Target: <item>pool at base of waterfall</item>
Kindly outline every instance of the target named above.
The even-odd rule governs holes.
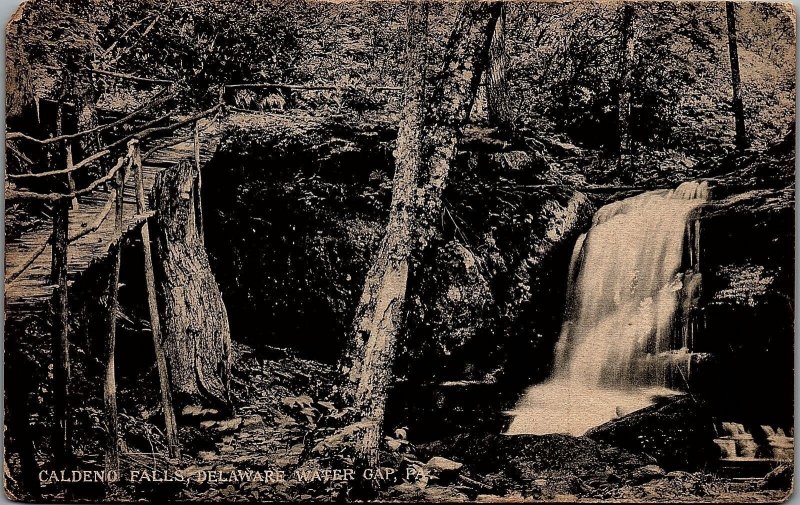
[[[590,429],[616,418],[652,405],[657,397],[678,395],[682,393],[663,387],[618,388],[607,389],[567,379],[556,379],[530,387],[512,411],[507,412],[514,417],[505,435],[518,435],[525,434],[540,435],[557,433],[580,436]]]

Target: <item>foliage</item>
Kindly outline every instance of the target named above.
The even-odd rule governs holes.
[[[298,8],[298,4],[287,3],[229,0],[202,0],[190,3],[171,1],[164,5],[135,0],[121,1],[108,28],[101,31],[106,40],[101,45],[110,46],[123,29],[140,20],[147,20],[157,26],[146,35],[122,45],[106,61],[113,62],[122,70],[141,75],[151,74],[174,80],[192,90],[195,99],[210,99],[221,84],[251,81],[285,81],[291,75],[291,68],[298,49],[297,18],[290,12]]]
[[[305,1],[172,0],[164,4],[143,0],[76,0],[65,3],[49,0],[33,0],[9,35],[10,64],[35,68],[37,83],[42,80],[41,65],[67,66],[77,61],[110,70],[174,79],[186,87],[186,101],[214,101],[220,84],[240,82],[281,82],[334,85],[335,91],[307,91],[280,96],[288,108],[372,110],[398,106],[397,95],[370,93],[367,87],[402,85],[405,22],[403,5],[392,2],[370,2],[363,5]],[[511,101],[517,123],[530,130],[565,135],[580,145],[614,155],[617,143],[617,102],[620,91],[621,9],[607,4],[534,2],[508,6],[507,41]],[[693,158],[728,153],[733,137],[726,25],[722,3],[635,3],[632,117],[632,136],[639,155],[647,158],[650,152],[679,153]],[[793,29],[792,17],[781,5],[739,4],[737,10],[740,62],[749,133],[754,147],[775,144],[787,133],[794,98]],[[436,3],[430,7],[429,76],[435,78],[454,18],[452,5]],[[253,100],[259,110],[281,108],[263,103],[268,97],[260,96]],[[110,91],[116,86],[104,77],[97,85]],[[16,86],[26,96],[32,93],[23,86]]]
[[[730,78],[724,10],[722,3],[653,2],[636,4],[634,19],[635,55],[633,63],[632,134],[640,151],[671,150],[697,157],[723,153],[732,142],[733,124],[730,102]],[[617,97],[619,93],[620,35],[621,9],[613,9],[607,4],[534,4],[516,4],[509,12],[508,39],[511,65],[509,77],[519,116],[531,129],[563,133],[582,146],[614,151],[616,144]],[[780,6],[771,5],[739,4],[737,11],[741,65],[749,132],[758,146],[779,142],[793,121],[793,58],[793,29],[790,15]]]

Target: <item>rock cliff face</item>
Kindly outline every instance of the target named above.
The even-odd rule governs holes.
[[[794,271],[794,190],[763,190],[740,193],[722,199],[718,209],[712,209],[702,221],[700,266],[703,277],[703,325],[696,340],[696,351],[713,355],[703,366],[698,366],[692,381],[695,388],[714,403],[713,408],[724,420],[791,425],[792,408]]]
[[[202,178],[209,253],[229,311],[233,335],[254,345],[293,346],[310,357],[333,360],[341,350],[371,257],[382,234],[391,192],[393,139],[390,127],[380,124],[365,132],[363,124],[295,122],[231,132]],[[499,374],[525,383],[547,375],[561,318],[569,257],[576,236],[588,226],[594,209],[586,196],[543,179],[537,158],[522,152],[495,154],[461,152],[451,175],[440,230],[417,278],[412,279],[409,330],[400,345],[406,350],[397,362],[400,376],[418,382],[441,380],[496,380]]]

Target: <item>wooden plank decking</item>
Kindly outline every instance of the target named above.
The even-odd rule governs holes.
[[[48,244],[44,252],[22,273],[12,282],[6,286],[5,294],[7,317],[20,310],[35,311],[46,309],[54,288],[50,281],[51,257],[51,248]],[[71,283],[93,263],[106,255],[116,239],[113,210],[99,228],[71,243],[68,249],[68,274]],[[143,161],[142,173],[145,192],[149,196],[159,172],[183,159],[193,159],[194,141],[190,139],[158,151]],[[27,232],[17,240],[6,244],[5,259],[5,271],[7,276],[25,262],[50,236],[53,227],[48,222],[35,229]],[[70,210],[69,235],[73,236],[93,223],[102,212],[108,200],[110,189],[98,190],[79,198],[79,210]],[[221,135],[220,128],[213,118],[200,120],[200,165],[207,163],[214,154]],[[135,182],[133,177],[127,177],[124,194],[124,215],[123,234],[134,228],[143,221],[136,210]]]

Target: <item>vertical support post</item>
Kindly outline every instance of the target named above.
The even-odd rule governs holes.
[[[513,132],[514,127],[511,108],[508,82],[507,78],[508,58],[506,46],[506,5],[503,3],[491,40],[485,90],[487,105],[487,114],[489,125],[497,128],[502,132],[507,134]]]
[[[67,409],[69,399],[70,379],[68,304],[68,243],[69,201],[59,200],[54,204],[53,213],[52,255],[51,266],[51,282],[55,287],[52,299],[52,351],[54,363],[54,426],[52,444],[56,467],[65,468],[71,460],[71,432]]]
[[[116,174],[115,229],[113,241],[110,250],[112,268],[108,288],[108,310],[107,317],[108,327],[104,345],[105,357],[104,364],[105,368],[103,393],[107,433],[105,461],[105,470],[119,472],[119,425],[116,393],[115,360],[117,315],[119,308],[118,295],[121,260],[122,235],[124,212],[124,186],[126,165],[124,164]]]
[[[160,320],[157,303],[149,227],[149,223],[145,220],[140,229],[142,242],[148,304],[153,342],[160,383],[161,401],[165,419],[165,430],[170,458],[180,458],[180,448],[177,435],[177,426],[172,402],[166,358],[162,344]],[[147,210],[144,189],[140,148],[137,141],[133,141],[133,165],[136,188],[137,213],[142,214]]]
[[[72,146],[70,140],[65,140],[65,147],[66,169],[72,169],[73,163]],[[72,173],[67,173],[67,181],[70,194],[75,191],[76,187]],[[71,202],[71,207],[74,211],[79,209],[79,203],[77,197],[74,197]]]
[[[201,198],[202,182],[200,152],[199,125],[199,120],[194,122],[194,158],[196,170],[196,177],[194,186],[195,196],[195,207],[196,224],[201,243],[204,244],[204,234],[202,210]]]
[[[59,102],[56,115],[56,128],[55,135],[60,137],[63,133],[64,111],[64,105]],[[65,149],[65,159],[67,168],[72,168],[73,164],[72,150],[70,140],[64,141]],[[75,191],[75,184],[71,172],[67,176],[67,184],[70,192]],[[77,198],[72,200],[72,209],[77,209],[78,205]]]

